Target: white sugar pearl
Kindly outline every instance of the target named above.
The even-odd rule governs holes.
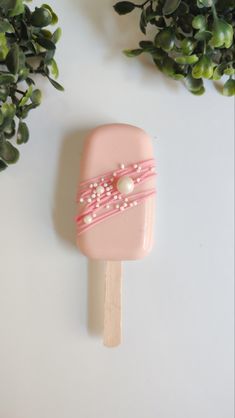
[[[116,171],[115,173],[114,171],[113,176],[116,177],[117,175]]]
[[[97,214],[96,216],[96,213],[93,213],[93,218],[96,218]]]
[[[141,182],[140,181],[140,178],[137,178],[137,183]]]
[[[134,206],[138,205],[137,204],[137,201],[134,201]]]
[[[105,189],[108,185],[107,183],[104,183],[104,184]]]
[[[136,164],[134,164],[134,168],[137,169],[138,167],[138,165]]]
[[[82,198],[80,198],[80,203],[83,203],[84,201],[84,199]]]
[[[111,192],[107,192],[106,195],[106,196],[110,196],[111,194]]]
[[[121,200],[122,198],[121,194],[120,196],[119,194],[118,199]]]
[[[92,199],[90,198],[88,198],[87,201],[89,203],[91,203]]]
[[[119,209],[120,205],[118,203],[116,206],[116,209]]]
[[[96,205],[96,208],[99,208],[100,206],[98,202]]]
[[[93,184],[89,184],[91,185],[88,187],[93,188]]]
[[[127,203],[124,203],[124,207],[127,207],[128,206]]]
[[[91,197],[94,198],[96,197],[96,194],[94,192]]]
[[[94,187],[97,187],[97,183],[94,183]]]
[[[103,176],[101,179],[102,183],[104,180]]]
[[[122,169],[126,168],[125,167],[125,166],[122,162],[120,165],[121,170]]]
[[[98,195],[102,195],[100,194],[104,193],[104,187],[102,186],[98,186],[96,189],[97,196]]]
[[[86,224],[90,224],[91,223],[93,218],[92,217],[91,215],[86,215],[83,219],[84,223]]]
[[[106,205],[106,209],[109,209],[110,207],[110,205]]]
[[[121,177],[120,177],[117,183],[117,188],[120,193],[127,194],[131,193],[134,189],[134,182],[132,178],[128,176],[123,176]]]
[[[116,201],[118,197],[117,196],[116,194],[114,197],[114,198]]]

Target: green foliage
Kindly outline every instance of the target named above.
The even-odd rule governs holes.
[[[235,0],[147,0],[140,4],[129,2],[119,2],[114,5],[115,11],[121,15],[129,13],[135,9],[140,10],[140,30],[145,35],[150,25],[156,29],[153,39],[140,41],[138,48],[124,50],[125,55],[129,57],[136,57],[143,53],[150,54],[155,65],[166,75],[176,80],[184,80],[185,85],[190,92],[195,95],[200,95],[204,93],[203,79],[218,80],[227,76],[224,83],[223,92],[225,96],[235,96],[235,46],[234,42],[235,12]]]
[[[54,58],[56,50],[56,45],[61,35],[61,29],[57,28],[54,32],[49,31],[47,26],[57,24],[58,17],[49,5],[45,4],[32,10],[27,6],[27,0],[0,0],[0,171],[5,170],[9,164],[15,163],[19,157],[19,151],[16,146],[25,143],[29,140],[29,130],[25,120],[31,110],[39,106],[41,102],[41,91],[35,87],[35,82],[32,77],[36,74],[46,77],[56,89],[63,91],[63,87],[53,79],[58,77],[59,73],[58,67]]]

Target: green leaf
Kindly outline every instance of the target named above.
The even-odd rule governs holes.
[[[5,170],[8,166],[7,165],[4,161],[0,160],[0,171],[1,171]]]
[[[200,31],[196,33],[194,37],[199,41],[207,41],[211,39],[212,37],[212,33],[209,31]]]
[[[10,11],[9,16],[14,17],[20,15],[24,13],[24,9],[25,7],[23,3],[23,0],[16,0],[16,2],[14,8]]]
[[[6,58],[6,64],[10,72],[16,75],[19,69],[19,48],[18,44],[13,44]]]
[[[17,134],[17,144],[20,144],[27,143],[29,139],[29,130],[27,124],[24,122],[20,121],[19,124]]]
[[[129,13],[135,9],[135,4],[131,2],[127,1],[122,1],[117,3],[113,6],[115,11],[120,15],[124,15]]]
[[[62,30],[59,26],[59,28],[57,28],[55,32],[54,32],[52,36],[51,40],[55,45],[60,39],[62,34]]]
[[[43,4],[41,7],[45,8],[50,11],[51,15],[52,15],[52,19],[51,24],[54,25],[58,23],[58,17],[53,10],[50,5],[46,4]]]
[[[17,162],[19,158],[19,151],[8,141],[1,141],[0,144],[0,157],[5,163],[9,164],[13,164]]]
[[[35,89],[32,94],[30,98],[31,102],[35,105],[37,106],[40,105],[41,101],[42,95],[41,91],[39,89]]]
[[[179,64],[193,64],[197,62],[198,60],[197,54],[196,56],[195,54],[193,55],[183,56],[179,56],[175,58],[175,61]]]
[[[14,28],[9,21],[5,20],[0,20],[0,33],[13,33],[15,32]]]
[[[14,83],[15,81],[15,76],[11,74],[6,74],[0,73],[0,85],[4,85]]]
[[[1,109],[4,116],[4,118],[6,118],[13,119],[15,115],[16,109],[14,104],[12,103],[3,103]]]
[[[234,96],[235,94],[235,80],[234,80],[230,78],[230,79],[226,81],[223,87],[223,95],[228,96]]]
[[[157,47],[161,47],[164,51],[169,51],[173,49],[175,42],[175,34],[172,28],[165,28],[158,33],[155,38],[155,44]]]
[[[194,17],[192,21],[192,25],[194,29],[204,30],[206,27],[206,19],[204,15],[198,15]]]
[[[127,49],[122,52],[128,57],[135,57],[139,55],[145,51],[142,49],[136,49],[130,50],[132,49]]]
[[[0,60],[5,60],[5,59],[7,55],[9,50],[6,37],[4,33],[0,33]]]
[[[188,90],[192,92],[193,93],[195,93],[201,90],[203,86],[203,80],[201,79],[197,79],[193,78],[191,74],[189,73],[185,79],[185,84]]]
[[[44,37],[37,37],[36,42],[45,49],[48,50],[55,50],[56,47],[54,43],[50,40]]]
[[[33,85],[31,84],[28,89],[25,93],[24,95],[21,99],[18,105],[20,107],[22,107],[27,103],[31,96],[33,91]]]
[[[164,4],[163,9],[162,8],[163,15],[171,15],[179,6],[181,2],[181,0],[166,0]]]
[[[49,65],[50,71],[52,76],[56,79],[57,79],[59,75],[59,71],[58,66],[55,60],[53,59],[52,59]]]
[[[32,13],[31,18],[31,22],[33,26],[38,27],[45,27],[52,23],[52,15],[50,11],[47,8],[43,7],[39,7],[41,8],[36,8],[34,12]]]
[[[54,80],[49,77],[48,78],[51,83],[56,89],[60,91],[64,91],[64,87],[60,85],[57,81]]]

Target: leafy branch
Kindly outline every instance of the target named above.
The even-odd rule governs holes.
[[[234,41],[235,13],[235,5],[234,0],[148,0],[141,4],[137,4],[127,1],[120,1],[113,6],[118,15],[125,15],[136,9],[141,9],[139,26],[142,33],[147,36],[148,27],[152,26],[156,28],[154,39],[145,39],[140,42],[138,48],[124,50],[125,55],[129,57],[135,57],[145,53],[149,54],[157,68],[166,75],[176,80],[183,80],[189,91],[196,95],[201,95],[205,91],[203,79],[218,80],[225,76],[229,76],[223,87],[223,93],[226,97],[235,95],[235,46]]]
[[[57,16],[49,5],[45,4],[31,11],[27,4],[27,0],[0,0],[0,171],[6,169],[9,164],[15,163],[18,159],[20,154],[18,148],[13,144],[15,136],[18,145],[28,142],[29,138],[29,130],[25,120],[31,110],[39,106],[41,102],[41,91],[36,88],[33,76],[37,74],[47,78],[52,85],[58,90],[63,91],[63,88],[56,80],[59,74],[58,66],[54,58],[56,50],[56,45],[60,38],[62,29],[58,28],[53,32],[47,29],[48,26],[57,24],[58,20]]]

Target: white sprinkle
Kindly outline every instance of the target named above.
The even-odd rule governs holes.
[[[120,195],[118,197],[120,201],[122,198],[122,196]]]
[[[142,168],[140,167],[142,166],[138,166],[137,172],[140,172]]]
[[[117,200],[117,195],[116,196],[115,194],[114,199]]]
[[[88,187],[93,188],[93,184],[89,184],[91,185]]]
[[[89,203],[91,203],[92,199],[90,198],[88,198],[87,201]]]
[[[121,205],[120,210],[123,211],[124,209],[123,205],[122,207]]]
[[[122,169],[126,168],[125,167],[125,166],[122,162],[120,165],[121,170]]]
[[[127,198],[123,199],[126,201],[124,202],[128,202],[129,199]]]
[[[111,178],[110,181],[113,182],[114,180],[114,178]]]
[[[106,195],[106,196],[110,196],[111,194],[111,192],[107,192]]]
[[[124,203],[124,207],[127,207],[128,206],[127,203]]]
[[[137,201],[134,201],[134,206],[138,205],[137,204]]]
[[[101,179],[102,183],[104,180],[103,176]]]
[[[140,178],[137,178],[137,183],[141,182],[140,181]]]
[[[110,187],[107,187],[106,190],[107,192],[110,191]]]
[[[93,213],[93,218],[95,218],[97,216],[96,213]]]
[[[107,183],[104,183],[104,184],[105,189],[108,185]]]
[[[138,167],[138,165],[136,164],[134,164],[134,168],[137,169]]]
[[[119,209],[120,205],[118,203],[116,206],[116,209]]]
[[[94,183],[94,187],[97,187],[97,183]]]
[[[100,206],[98,202],[96,205],[96,208],[99,208]]]
[[[98,196],[96,200],[98,201],[96,202],[100,202],[100,198]]]
[[[96,194],[94,193],[90,196],[93,198],[97,197],[96,196]]]
[[[117,175],[116,171],[115,173],[114,171],[113,176],[116,177]]]
[[[92,221],[92,216],[90,215],[86,215],[83,219],[84,223],[86,224],[90,224]]]
[[[84,201],[84,199],[82,198],[80,198],[80,203],[83,203]]]
[[[107,204],[106,207],[106,209],[109,209],[110,207],[111,206]]]
[[[97,187],[96,190],[97,195],[102,195],[100,194],[104,193],[104,187],[100,185],[100,186]]]

